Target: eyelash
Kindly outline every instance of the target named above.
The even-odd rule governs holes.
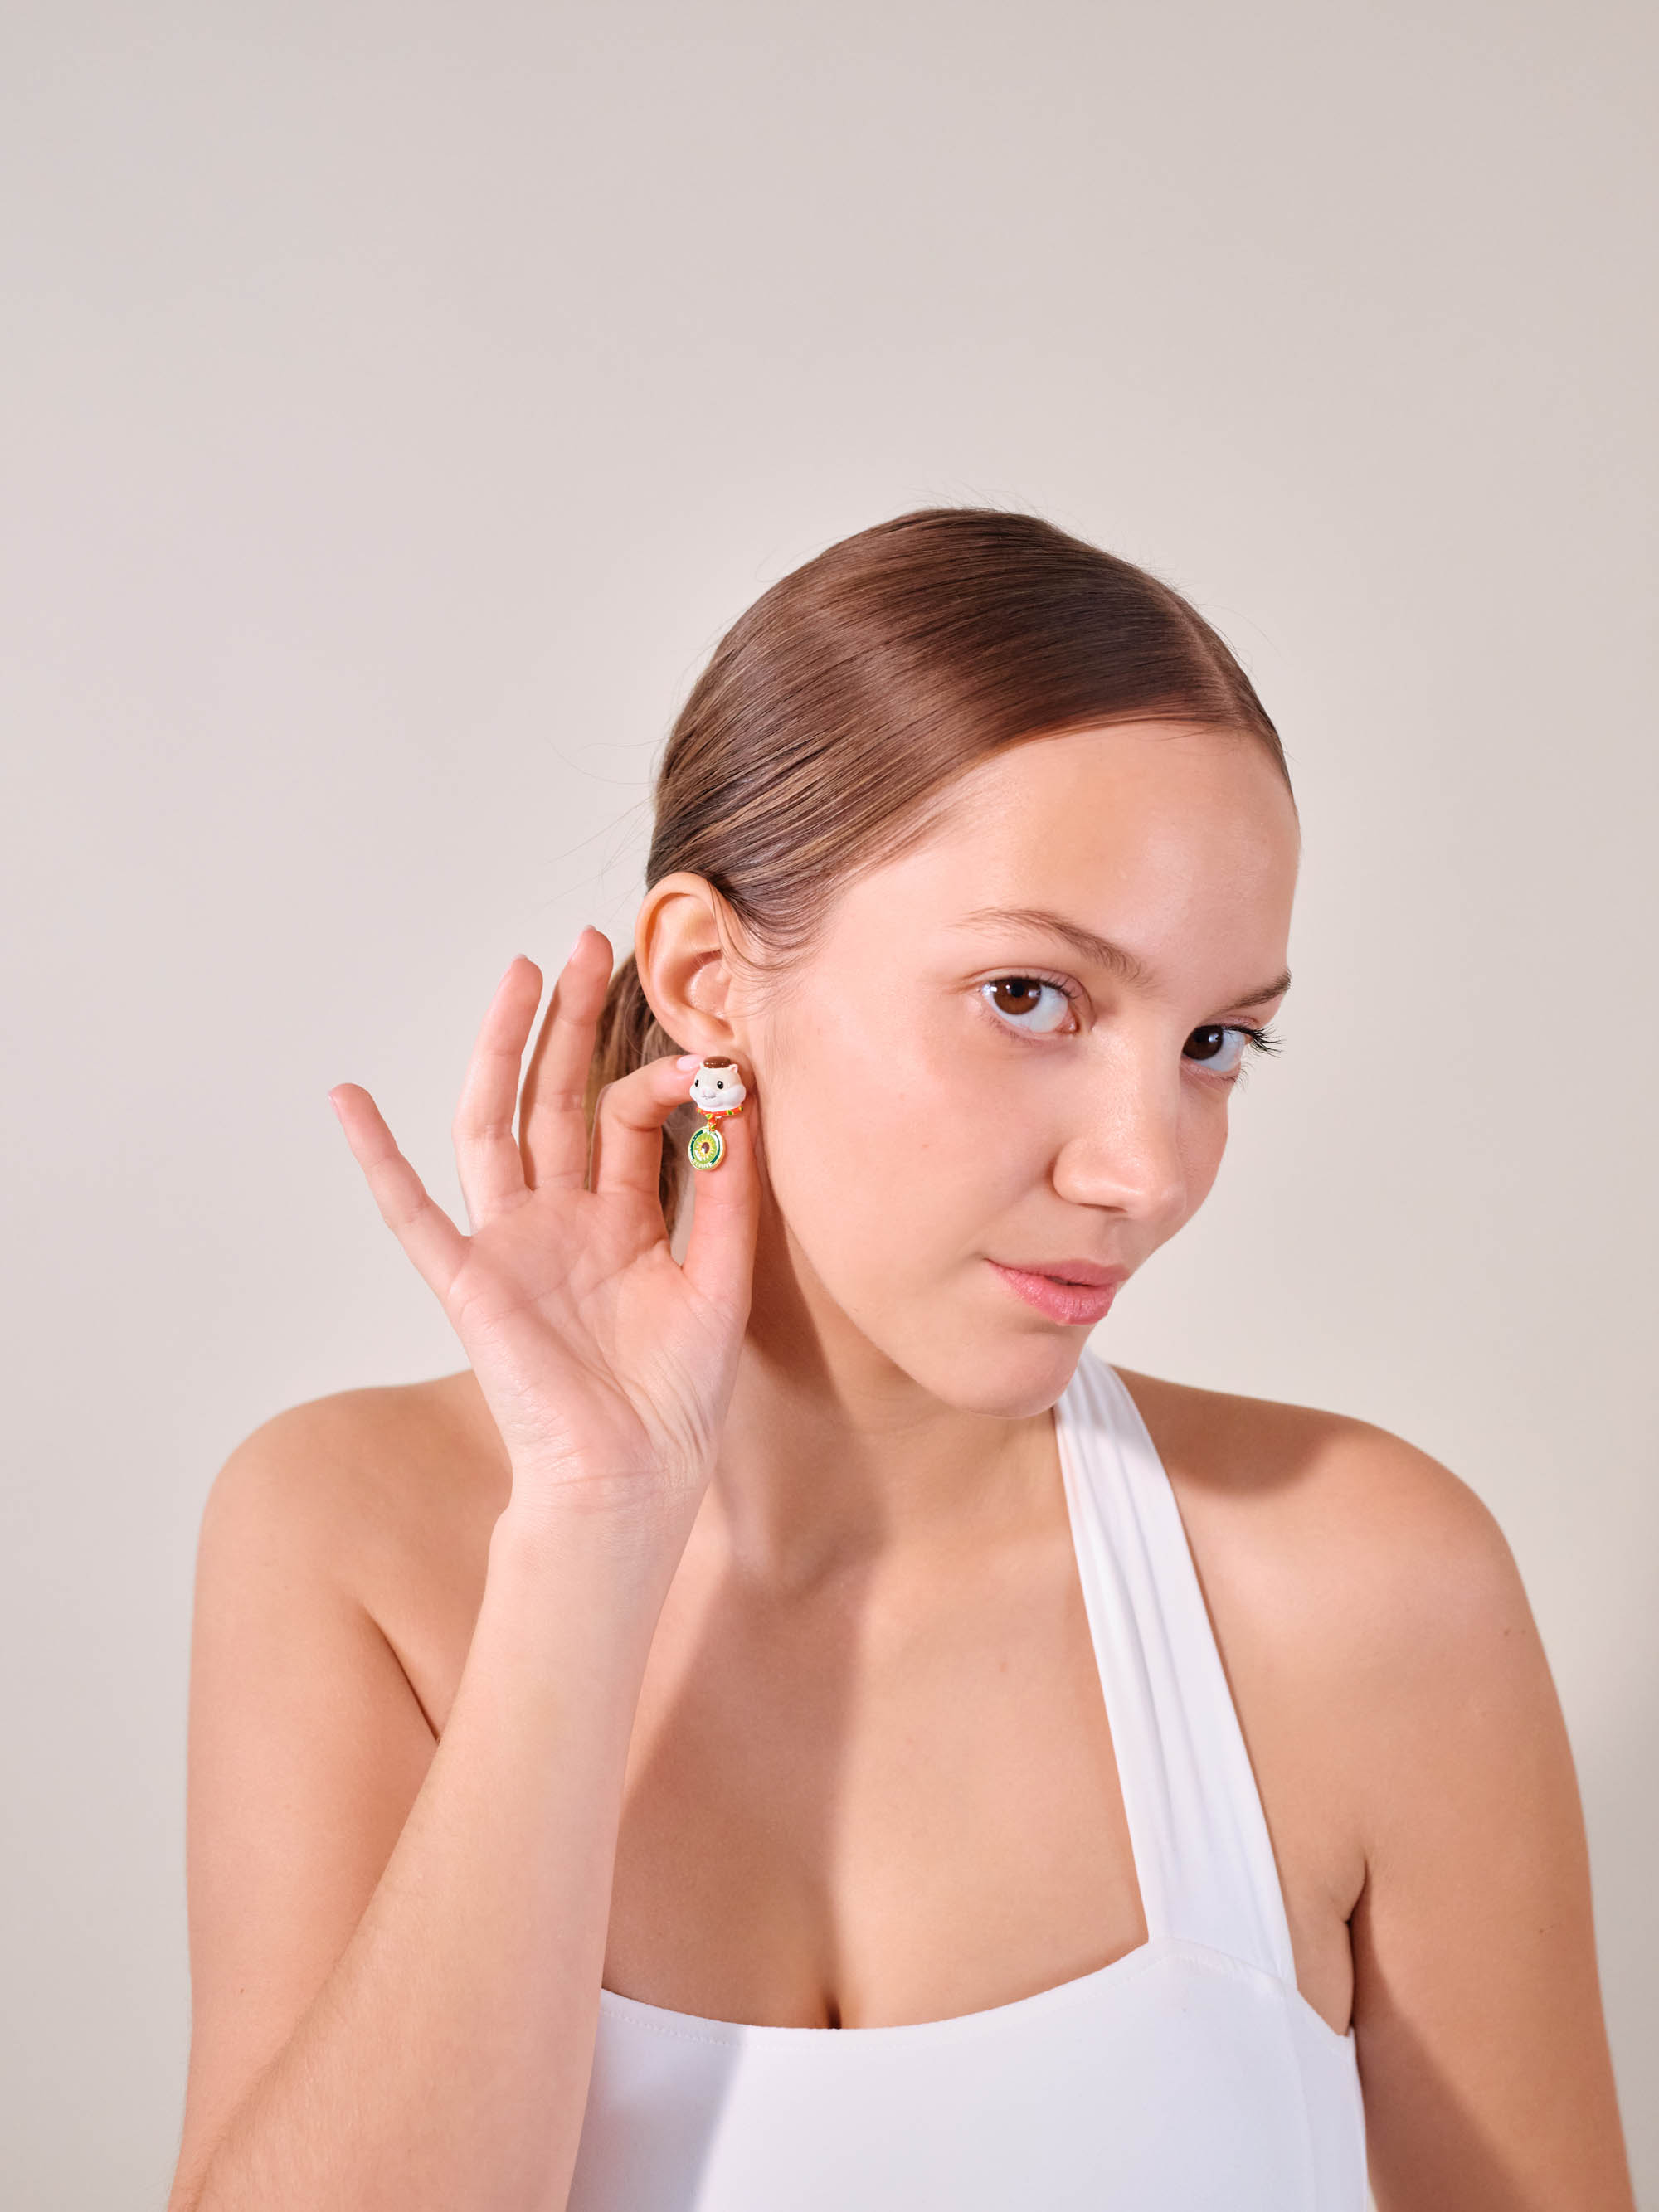
[[[1067,978],[1032,969],[1014,971],[989,979],[980,990],[981,1000],[989,1006],[984,994],[996,985],[1011,981],[1044,983],[1057,990],[1073,1006],[1079,1004],[1083,994]],[[1200,1027],[1228,1029],[1244,1036],[1248,1053],[1269,1057],[1283,1050],[1283,1039],[1269,1027],[1236,1024],[1205,1024]],[[991,1018],[1005,1031],[1016,1026],[992,1009]],[[1231,1085],[1244,1074],[1243,1062],[1222,1081]],[[1203,1062],[1194,1062],[1202,1068]]]

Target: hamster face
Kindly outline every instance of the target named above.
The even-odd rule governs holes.
[[[699,1067],[693,1079],[690,1093],[691,1101],[704,1112],[728,1111],[743,1103],[747,1093],[734,1064],[727,1062],[712,1066],[706,1064]]]

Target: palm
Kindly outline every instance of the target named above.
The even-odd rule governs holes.
[[[597,1017],[611,972],[610,948],[599,932],[585,933],[558,982],[520,1094],[520,1066],[543,985],[533,963],[516,961],[501,981],[474,1048],[453,1127],[457,1164],[473,1229],[465,1236],[426,1194],[366,1091],[340,1085],[340,1117],[386,1220],[440,1299],[465,1350],[513,1462],[514,1504],[536,1506],[554,1489],[618,1512],[680,1523],[706,1481],[730,1392],[748,1309],[756,1217],[754,1163],[746,1132],[703,1186],[684,1266],[672,1256],[657,1190],[662,1122],[690,1087],[672,1058],[653,1061],[605,1090],[591,1147],[581,1106]]]
[[[596,1193],[556,1186],[526,1192],[523,1201],[486,1220],[473,1232],[444,1303],[515,1462],[525,1453],[543,1465],[646,1469],[670,1452],[691,1473],[708,1443],[711,1413],[703,1381],[720,1373],[727,1324],[699,1298],[671,1255],[659,1207],[653,1222],[630,1194]]]

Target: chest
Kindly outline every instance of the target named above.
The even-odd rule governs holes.
[[[850,1573],[807,1598],[750,1593],[687,1560],[659,1620],[636,1715],[621,1808],[604,1983],[622,1996],[711,2019],[800,2026],[924,2023],[1002,2005],[1086,1975],[1137,1948],[1147,1933],[1108,1711],[1069,1532],[1061,1524],[1025,1544],[943,1563],[929,1576],[879,1581]],[[1354,1985],[1347,1922],[1364,1872],[1350,1812],[1331,1784],[1334,1746],[1279,1660],[1273,1627],[1226,1569],[1227,1534],[1196,1514],[1192,1538],[1279,1869],[1301,1995],[1337,2033],[1346,2028]],[[423,1704],[441,1729],[463,1666],[481,1589],[486,1519],[474,1544],[438,1547],[379,1613],[405,1624],[398,1644]]]
[[[1070,1539],[1063,1531],[921,1588],[878,1589],[852,1580],[810,1602],[775,1608],[686,1578],[664,1612],[640,1704],[624,1790],[605,1973],[606,1987],[655,2005],[719,2019],[798,2026],[864,2026],[936,2021],[1012,2002],[1095,1971],[1140,1946],[1147,1932],[1109,1721]],[[1284,1815],[1276,1838],[1303,1994],[1340,2032],[1352,2001],[1352,1962],[1340,1897],[1345,1853],[1338,1819],[1304,1775],[1285,1770],[1271,1778]]]
[[[1145,1929],[1103,1697],[1077,1582],[1060,1557],[1027,1554],[924,1599],[913,1589],[878,1593],[850,1583],[779,1614],[718,1592],[683,1589],[660,1624],[639,1710],[623,1798],[605,1974],[607,1986],[657,2004],[723,2018],[820,2027],[934,2019],[1021,1996],[1106,1963],[1143,1941]]]

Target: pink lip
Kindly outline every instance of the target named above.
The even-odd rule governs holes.
[[[1127,1268],[1108,1268],[1084,1261],[1059,1261],[1042,1270],[1008,1266],[994,1261],[988,1262],[1012,1291],[1034,1307],[1057,1322],[1074,1325],[1092,1325],[1104,1317],[1128,1272]]]

